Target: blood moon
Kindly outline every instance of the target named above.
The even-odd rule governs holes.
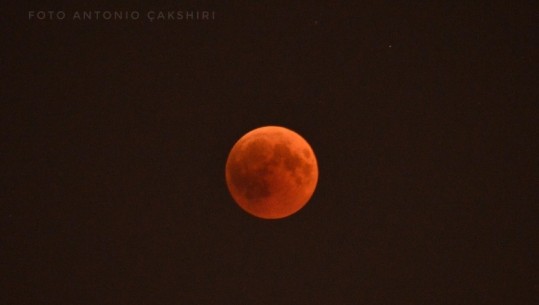
[[[226,180],[228,188],[233,198],[242,209],[254,216],[266,219],[277,219],[286,217],[300,210],[310,199],[316,187],[318,179],[318,167],[316,158],[312,149],[305,139],[293,131],[283,127],[275,126],[266,126],[252,130],[239,139],[231,150],[226,163]]]

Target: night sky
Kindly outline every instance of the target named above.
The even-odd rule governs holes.
[[[392,3],[381,1],[331,1],[301,4],[289,1],[242,1],[235,4],[213,4],[209,1],[133,1],[128,5],[104,3],[58,5],[36,0],[34,5],[13,2],[0,8],[2,34],[0,128],[0,304],[531,304],[538,301],[537,235],[538,139],[537,17],[531,1],[466,1],[462,4],[419,4],[417,0]],[[310,202],[296,214],[281,220],[256,219],[239,208],[228,193],[224,170],[229,150],[244,133],[264,125],[281,125],[300,133],[311,145],[317,157],[320,173],[318,186]],[[139,21],[69,21],[74,10],[136,10],[142,14]],[[145,11],[177,11],[194,9],[216,11],[215,21],[147,21]],[[28,10],[65,10],[67,20],[28,20]]]

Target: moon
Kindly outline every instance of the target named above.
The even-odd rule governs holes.
[[[304,207],[313,195],[318,181],[318,167],[315,155],[311,147],[304,138],[292,130],[278,126],[266,126],[252,130],[239,139],[231,149],[226,164],[226,180],[229,191],[236,203],[246,212],[256,217],[267,219],[278,219],[292,215]]]

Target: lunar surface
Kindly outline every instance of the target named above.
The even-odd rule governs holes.
[[[309,144],[298,134],[284,127],[272,126],[266,126],[251,131],[238,140],[230,152],[226,165],[226,182],[232,197],[242,209],[254,216],[267,219],[276,219],[286,217],[299,211],[310,199],[316,187],[318,179],[318,167],[315,155]]]

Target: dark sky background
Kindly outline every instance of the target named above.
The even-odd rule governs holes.
[[[13,2],[1,6],[2,48],[0,239],[0,304],[531,304],[538,301],[537,236],[537,145],[538,141],[537,20],[531,1],[466,1],[462,4],[419,4],[417,0],[394,3],[383,1],[331,1],[301,4],[289,1],[244,1],[233,4],[187,1],[75,4],[46,1],[24,4]],[[228,151],[243,134],[262,125],[282,125],[294,130],[308,140],[317,155],[320,173],[318,186],[311,201],[299,213],[279,221],[258,220],[243,212],[230,197],[223,175]],[[28,10],[65,10],[69,17],[74,10],[139,10],[142,15],[140,21],[28,21]],[[203,22],[147,22],[145,11],[199,9],[216,10],[216,20]]]

